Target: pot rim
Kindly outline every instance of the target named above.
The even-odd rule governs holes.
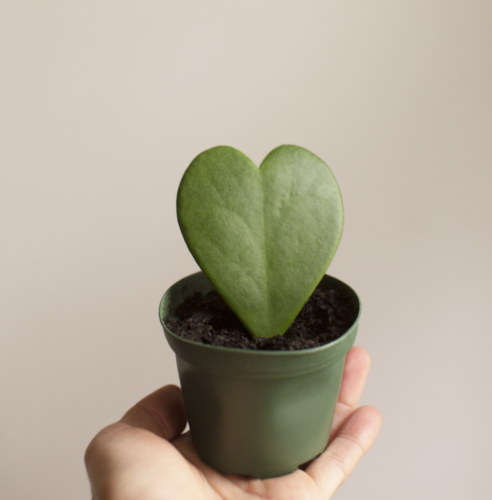
[[[159,305],[159,316],[160,322],[165,332],[179,342],[195,346],[202,349],[219,352],[234,352],[238,355],[251,356],[278,357],[283,356],[304,356],[320,352],[324,350],[330,349],[343,342],[351,333],[353,329],[358,327],[358,323],[362,312],[362,306],[360,298],[353,288],[337,278],[327,274],[324,274],[320,281],[321,282],[325,276],[341,284],[351,290],[358,302],[358,314],[351,326],[345,333],[335,340],[321,346],[305,349],[289,351],[284,351],[244,349],[232,347],[217,346],[206,344],[201,344],[181,337],[175,334],[168,328],[164,322],[164,318],[167,316],[166,307],[168,299],[171,289],[179,285],[186,286],[188,282],[195,280],[200,275],[204,275],[203,271],[199,271],[181,279],[168,288],[162,298]]]

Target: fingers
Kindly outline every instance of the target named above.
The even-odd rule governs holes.
[[[356,408],[363,391],[364,387],[371,366],[370,357],[366,350],[360,347],[355,346],[347,353],[338,400],[331,432],[330,441],[336,436],[340,428],[346,420],[353,412]]]
[[[175,439],[184,429],[186,425],[186,418],[183,400],[180,387],[172,385],[168,385],[157,390],[143,399],[129,410],[123,417],[120,422],[136,427],[148,430],[161,437],[169,441]]]
[[[366,406],[356,410],[346,421],[335,438],[324,453],[319,457],[306,469],[306,473],[313,478],[321,490],[325,498],[330,498],[333,494],[349,475],[362,457],[369,449],[375,441],[382,422],[382,417],[379,411],[372,407]]]
[[[338,401],[352,408],[356,407],[363,391],[365,381],[369,372],[371,363],[369,354],[366,350],[358,346],[354,346],[347,354],[345,362],[341,387]]]

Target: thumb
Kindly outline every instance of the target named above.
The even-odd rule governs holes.
[[[145,429],[169,441],[171,441],[181,434],[187,423],[181,389],[174,385],[168,385],[161,388],[147,396],[126,412],[120,421],[121,422],[134,427]]]

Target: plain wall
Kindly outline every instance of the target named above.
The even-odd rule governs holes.
[[[178,382],[173,355],[166,343],[157,316],[158,301],[170,284],[198,269],[181,236],[175,216],[175,196],[182,173],[196,154],[219,143],[234,146],[259,163],[277,145],[293,142],[312,151],[329,163],[341,186],[346,212],[344,236],[329,272],[353,286],[362,297],[363,311],[358,342],[372,353],[373,367],[362,402],[379,407],[385,419],[378,441],[334,498],[379,500],[491,498],[491,328],[489,324],[492,240],[492,3],[486,0],[340,1],[65,1],[0,0],[0,338],[0,499],[79,500],[91,498],[82,459],[86,445],[99,429],[117,419],[136,401],[161,385]]]

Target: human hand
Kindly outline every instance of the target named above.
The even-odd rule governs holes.
[[[328,500],[351,472],[376,439],[382,420],[379,411],[369,406],[356,408],[369,371],[370,359],[366,351],[359,347],[354,347],[347,354],[337,406],[330,438],[327,449],[303,470],[299,469],[285,476],[263,480],[234,475],[224,475],[203,464],[193,445],[189,432],[181,434],[187,424],[180,388],[170,385],[159,389],[142,400],[127,412],[120,421],[101,430],[92,441],[86,451],[86,464],[92,487],[93,500],[252,500],[271,499],[280,500]]]

